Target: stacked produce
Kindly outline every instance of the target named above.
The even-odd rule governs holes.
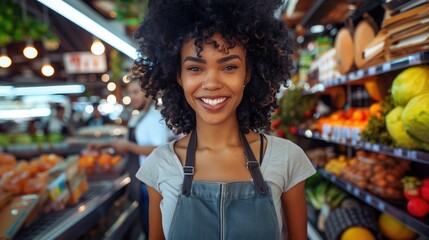
[[[318,129],[324,139],[325,138],[330,139],[338,141],[360,141],[360,132],[367,126],[371,113],[368,108],[361,108],[357,109],[351,107],[346,110],[337,111],[326,117],[318,119]]]
[[[112,170],[119,165],[122,161],[122,157],[119,155],[115,155],[105,152],[100,153],[95,151],[87,151],[89,152],[85,152],[79,157],[80,167],[84,169],[87,174],[91,174],[91,173],[111,171]]]
[[[10,239],[22,226],[27,226],[38,217],[39,214],[62,210],[68,205],[76,204],[79,200],[84,192],[88,191],[88,185],[85,174],[80,170],[78,158],[73,156],[69,157],[65,160],[61,156],[54,154],[43,154],[36,158],[29,161],[23,160],[17,161],[15,157],[10,154],[0,153],[0,222],[2,223],[0,229],[0,238]]]
[[[388,113],[386,117],[386,127],[396,146],[412,149],[420,149],[429,150],[429,76],[429,66],[415,66],[407,69],[400,73],[393,81],[391,91],[395,108]]]
[[[404,184],[404,195],[408,201],[407,206],[407,211],[413,216],[421,218],[427,216],[429,213],[429,177],[421,180],[414,176],[407,176],[402,179],[402,181]]]
[[[415,239],[417,235],[415,232],[399,221],[385,213],[381,213],[379,217],[378,222],[379,229],[382,234],[386,239],[393,240],[411,240]]]
[[[325,169],[330,172],[337,176],[340,176],[345,168],[351,163],[352,163],[357,160],[352,159],[348,159],[345,155],[341,155],[336,158],[331,158],[325,166]]]
[[[356,152],[356,160],[350,161],[349,165],[344,168],[342,177],[355,184],[362,189],[366,189],[381,197],[391,199],[402,199],[402,193],[403,185],[400,180],[410,168],[410,162],[408,161],[395,158],[380,153],[366,152],[361,150]]]

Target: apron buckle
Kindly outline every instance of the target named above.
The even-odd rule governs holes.
[[[247,161],[246,164],[246,168],[249,170],[254,169],[259,167],[259,162],[253,161]]]
[[[183,167],[184,175],[190,175],[190,176],[194,175],[194,167],[192,166],[185,166]]]

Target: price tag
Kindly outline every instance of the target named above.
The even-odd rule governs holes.
[[[369,142],[365,142],[364,147],[365,149],[370,150],[371,150],[371,144]]]
[[[377,72],[376,67],[370,67],[368,70],[368,74],[371,75],[376,75]]]
[[[352,192],[355,196],[358,196],[360,193],[360,189],[358,188],[354,188]]]
[[[372,202],[372,197],[369,195],[365,195],[365,202],[369,204],[373,203]]]
[[[320,133],[318,132],[314,132],[313,134],[314,138],[320,138]]]
[[[337,78],[333,80],[333,85],[338,85],[339,83],[339,79]]]
[[[336,179],[335,175],[331,174],[330,173],[329,178],[331,182],[335,182],[336,180]]]
[[[357,78],[362,78],[364,75],[364,71],[363,70],[359,70],[357,73]]]
[[[382,71],[385,72],[389,71],[391,68],[391,67],[390,63],[384,63],[382,66]]]
[[[382,202],[377,202],[376,206],[377,204],[377,209],[378,209],[383,212],[386,210],[386,207],[384,203]]]
[[[416,64],[420,64],[421,62],[421,60],[420,55],[410,55],[409,57],[408,55],[408,60],[409,64],[415,65]]]
[[[417,159],[417,152],[412,150],[408,150],[406,156],[407,158],[412,159]]]
[[[373,144],[372,146],[372,150],[376,152],[379,152],[380,150],[380,146],[377,144]]]
[[[346,82],[346,76],[342,75],[341,75],[339,79],[340,83],[343,84]]]
[[[403,153],[403,149],[401,148],[394,148],[393,152],[395,156],[402,157]]]
[[[351,80],[353,80],[357,79],[357,78],[354,72],[348,74],[348,78]]]
[[[351,192],[353,187],[352,186],[351,184],[347,183],[346,186],[346,190],[349,192]]]

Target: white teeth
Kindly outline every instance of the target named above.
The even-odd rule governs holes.
[[[208,104],[212,106],[215,106],[225,101],[226,99],[224,96],[223,98],[213,99],[205,98],[201,98],[203,102]]]

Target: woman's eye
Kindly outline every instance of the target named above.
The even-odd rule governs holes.
[[[198,71],[201,69],[198,67],[188,67],[187,70],[190,71]]]
[[[223,70],[230,71],[237,69],[237,66],[230,65],[223,68],[225,69]]]

